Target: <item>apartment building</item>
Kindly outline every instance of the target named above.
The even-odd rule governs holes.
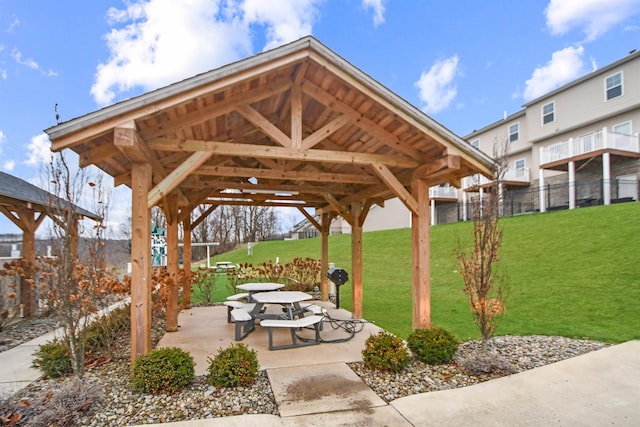
[[[640,125],[640,52],[633,51],[627,56],[527,103],[521,111],[473,132],[465,137],[469,142],[489,154],[502,145],[508,145],[508,169],[504,178],[506,190],[506,203],[516,209],[542,211],[638,200],[638,177],[640,173],[640,154],[638,132]],[[463,184],[463,191],[479,191],[489,182],[483,177],[469,177]]]
[[[565,209],[638,200],[640,171],[640,51],[632,51],[626,57],[588,74],[525,104],[521,110],[479,129],[464,137],[470,143],[491,156],[507,147],[507,169],[503,178],[503,213],[507,215]],[[430,188],[431,224],[448,223],[469,219],[471,199],[480,196],[490,185],[490,180],[482,176],[473,176],[463,179],[462,188],[458,189],[446,184]],[[363,228],[366,231],[410,227],[410,213],[399,200],[393,199],[386,202],[384,207],[372,207]],[[332,233],[349,233],[349,225],[338,217],[331,225]]]

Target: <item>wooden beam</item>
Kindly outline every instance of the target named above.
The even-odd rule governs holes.
[[[362,207],[362,210],[358,221],[360,226],[363,226],[367,216],[374,201],[370,199],[366,200]]]
[[[319,231],[321,232],[322,228],[321,224],[318,223],[313,216],[308,213],[304,208],[300,207],[296,208],[301,212],[306,219]]]
[[[173,133],[212,119],[225,115],[235,110],[238,104],[248,104],[262,100],[285,91],[291,87],[292,81],[291,76],[285,76],[270,82],[263,87],[239,92],[220,101],[219,101],[171,121],[164,121],[158,127],[147,130],[141,135],[147,140],[153,138]]]
[[[313,147],[349,123],[350,123],[350,119],[346,115],[342,114],[331,121],[310,135],[305,138],[302,142],[302,148],[308,149]]]
[[[320,203],[307,202],[303,201],[284,201],[280,202],[270,201],[253,201],[248,199],[242,200],[238,200],[219,198],[214,197],[203,201],[203,204],[214,204],[232,206],[252,206],[275,207],[289,207],[296,208],[300,207],[313,208],[319,208]]]
[[[135,128],[135,123],[128,123],[125,128],[124,126],[114,128],[114,146],[126,157],[132,162],[142,163],[146,162],[151,163],[150,151],[142,139],[139,137]]]
[[[236,111],[242,115],[246,119],[254,125],[275,142],[284,147],[292,147],[292,141],[288,136],[261,114],[249,105],[247,104],[236,106]]]
[[[178,208],[177,204],[178,200],[177,194],[174,192],[165,197],[164,211],[167,224],[166,233],[167,259],[167,271],[169,278],[167,285],[166,322],[166,332],[174,332],[178,330],[178,258]]]
[[[93,147],[87,151],[80,154],[79,157],[79,164],[80,168],[83,168],[93,164],[97,164],[106,159],[113,157],[114,153],[113,145],[109,144],[103,144],[97,147]]]
[[[316,171],[300,171],[265,169],[249,168],[222,166],[210,166],[206,165],[199,168],[194,174],[212,176],[237,177],[244,177],[248,178],[253,177],[260,179],[276,179],[292,181],[299,181],[331,183],[370,184],[375,184],[380,183],[378,179],[372,175],[364,174],[327,173]]]
[[[354,222],[354,218],[347,208],[336,199],[333,195],[329,193],[325,193],[324,196],[326,200],[339,214],[341,216],[353,227]]]
[[[197,152],[193,154],[184,162],[176,168],[149,192],[148,199],[148,206],[151,207],[158,203],[158,201],[177,188],[180,183],[193,171],[199,167],[213,155],[213,152]]]
[[[449,174],[461,168],[461,159],[459,155],[446,153],[434,162],[425,163],[414,170],[412,177],[412,179],[432,179],[436,176],[442,176],[443,172]]]
[[[151,182],[152,173],[151,166],[147,163],[133,163],[132,168],[132,225],[131,258],[132,268],[131,285],[131,367],[133,367],[137,357],[148,353],[151,348],[151,290],[152,286],[151,271],[151,220],[150,209],[147,202],[147,197]]]
[[[426,329],[431,327],[430,310],[430,240],[429,236],[430,218],[430,208],[428,186],[423,180],[414,180],[411,187],[418,204],[417,212],[412,213],[412,260],[413,270],[412,279],[413,283],[412,288],[413,312],[412,325],[413,329]]]
[[[472,154],[473,149],[462,140],[430,119],[424,120],[417,114],[407,113],[405,108],[399,108],[396,102],[382,91],[376,89],[358,79],[344,69],[327,60],[313,51],[309,54],[313,61],[317,61],[356,90],[361,92],[373,101],[377,103],[383,108],[393,112],[403,122],[431,138],[437,143],[454,151],[462,152],[466,163],[473,165],[472,169],[487,176],[493,176],[493,169],[492,165],[487,165],[486,161],[478,160],[478,157]],[[308,80],[304,82],[303,89],[305,89],[305,84],[314,85]],[[456,139],[460,142],[457,144],[451,141]],[[485,156],[488,162],[492,161]],[[397,146],[396,150],[401,150]],[[387,143],[384,139],[380,140]],[[331,96],[329,93],[329,102]]]
[[[354,124],[381,142],[397,151],[402,153],[413,159],[419,160],[423,157],[422,153],[403,143],[398,137],[384,129],[373,121],[367,118],[361,113],[315,84],[306,79],[302,84],[302,88],[304,93],[312,97],[329,108],[337,112],[344,114],[351,119]]]
[[[150,162],[153,174],[152,179],[152,183],[157,184],[168,175],[164,167],[140,136],[136,130],[136,124],[133,122],[128,122],[119,127],[114,128],[114,144],[131,162]],[[188,198],[178,189],[181,204],[188,204]]]
[[[202,198],[191,197],[196,201],[202,200],[209,196],[210,194],[219,190],[229,189],[246,190],[276,190],[283,193],[290,192],[299,192],[303,190],[305,194],[321,194],[328,192],[335,194],[353,194],[353,186],[341,184],[313,185],[305,183],[304,185],[296,184],[283,184],[277,183],[255,184],[223,180],[191,180],[186,180],[181,184],[181,188],[203,188],[202,194],[206,194]]]
[[[217,204],[213,204],[203,213],[195,220],[192,222],[191,227],[192,229],[195,228],[211,214],[219,205]]]
[[[291,89],[291,146],[294,148],[302,148],[303,128],[303,118],[302,95],[300,85],[293,85]]]
[[[331,150],[305,149],[295,149],[286,147],[268,146],[215,141],[211,141],[187,139],[179,140],[163,138],[157,138],[147,143],[154,150],[179,151],[211,151],[218,155],[222,155],[244,157],[265,158],[312,162],[317,162],[365,165],[373,163],[382,163],[390,167],[409,168],[414,168],[418,166],[418,161],[407,157],[394,156],[379,154]]]
[[[415,199],[398,180],[386,166],[382,164],[372,164],[371,166],[374,171],[388,187],[403,203],[411,212],[417,213],[418,206]]]

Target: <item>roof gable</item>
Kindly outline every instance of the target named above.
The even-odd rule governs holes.
[[[354,201],[381,200],[396,197],[410,201],[407,188],[412,179],[419,178],[433,185],[445,182],[456,184],[462,177],[477,173],[491,174],[493,166],[491,159],[402,99],[311,37],[306,37],[295,42],[96,111],[46,130],[55,151],[70,148],[79,154],[81,166],[94,164],[113,177],[116,184],[130,185],[132,163],[147,162],[152,164],[154,188],[149,196],[149,204],[159,204],[168,193],[178,190],[180,206],[191,206],[202,203],[219,204],[252,204],[307,207],[330,211]]]

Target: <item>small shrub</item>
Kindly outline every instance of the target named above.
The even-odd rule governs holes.
[[[162,348],[155,349],[137,359],[134,365],[132,381],[134,390],[145,393],[177,392],[181,390],[185,387],[193,380],[195,375],[193,358],[190,354],[178,348]]]
[[[399,338],[385,331],[381,331],[376,335],[372,335],[365,341],[365,348],[362,352],[364,363],[368,368],[378,370],[399,371],[405,368],[408,364],[410,359],[409,354],[405,346],[403,341]]]
[[[256,380],[259,367],[257,357],[257,353],[243,344],[233,344],[225,349],[219,349],[217,354],[212,360],[209,356],[208,379],[209,383],[217,386],[228,387],[246,386],[252,384]]]
[[[115,309],[97,319],[88,326],[87,331],[87,337],[86,352],[95,356],[104,356],[111,358],[114,352],[113,348],[117,340],[120,335],[129,331],[130,327],[130,306],[126,305]]]
[[[72,366],[70,354],[68,347],[64,341],[59,339],[55,339],[40,346],[38,350],[34,353],[34,358],[32,362],[32,367],[39,369],[47,378],[56,378],[72,372]]]
[[[416,358],[421,361],[431,365],[449,362],[453,359],[458,349],[459,343],[451,333],[442,328],[434,326],[428,329],[417,329],[408,337],[407,342],[408,347]]]
[[[191,279],[192,288],[194,293],[194,296],[203,302],[210,303],[214,301],[215,279],[215,271],[205,267],[199,267],[198,269],[192,272]]]

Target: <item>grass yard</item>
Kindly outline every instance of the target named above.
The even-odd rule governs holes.
[[[640,338],[640,203],[625,203],[501,219],[504,235],[499,268],[508,278],[509,291],[506,303],[507,311],[498,324],[497,335],[554,335],[619,342]],[[364,318],[404,338],[411,332],[411,235],[409,229],[363,233],[363,304]],[[469,222],[431,227],[431,318],[433,324],[447,328],[462,340],[479,337],[479,332],[472,319],[454,252],[460,241],[470,247],[472,226]],[[320,238],[293,241],[261,242],[253,246],[253,256],[249,257],[245,248],[215,257],[215,261],[257,264],[278,258],[283,264],[297,257],[320,258]],[[329,261],[351,272],[350,235],[337,235],[329,238]],[[348,310],[351,306],[351,281],[340,287],[340,305]],[[222,301],[229,293],[224,275],[216,278],[215,298]]]

